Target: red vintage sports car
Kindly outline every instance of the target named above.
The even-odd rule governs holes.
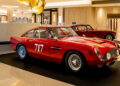
[[[90,25],[82,24],[78,24],[70,26],[74,29],[72,30],[75,30],[78,35],[81,36],[92,37],[96,37],[105,39],[113,41],[114,40],[116,36],[116,32],[105,30],[94,30]]]
[[[41,26],[30,30],[26,32],[20,37],[11,37],[11,45],[13,49],[17,52],[18,56],[21,60],[24,60],[28,58],[29,56],[32,57],[48,61],[54,62],[60,64],[64,63],[64,64],[70,71],[74,72],[78,72],[83,69],[86,65],[91,66],[98,66],[109,65],[115,62],[119,54],[118,47],[116,43],[108,40],[101,39],[95,38],[91,38],[81,37],[76,34],[76,32],[69,27],[57,26],[56,27],[50,26]]]

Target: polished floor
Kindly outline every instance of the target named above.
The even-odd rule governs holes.
[[[11,48],[10,44],[2,44],[4,45],[0,45],[0,55],[4,54],[13,53],[14,52]]]
[[[17,59],[17,55],[15,54],[9,54],[7,55],[1,55],[0,58],[0,86],[69,86],[73,85],[82,86],[101,86],[120,86],[120,62],[118,61],[112,66],[108,68],[100,68],[100,69],[95,67],[93,68],[88,68],[86,71],[76,74],[71,73],[67,71],[60,65],[43,61],[34,59],[30,59],[26,62],[23,62]]]
[[[118,60],[115,64],[110,67],[102,68],[91,67],[87,69],[83,72],[82,72],[75,74],[69,72],[61,65],[56,64],[44,61],[38,60],[39,59],[34,59],[32,58],[24,62],[19,60],[15,52],[10,54],[6,54],[0,55],[0,86],[74,86],[72,85],[80,86],[120,86],[120,63],[118,58]]]
[[[17,58],[16,60],[16,55],[14,54],[10,55],[6,55],[9,57],[3,56],[5,55],[1,56],[0,57],[0,86],[73,86],[73,85],[66,82],[64,82],[57,80],[53,78],[48,77],[41,74],[38,74],[38,72],[45,72],[41,69],[43,68],[38,68],[38,69],[33,65],[35,64],[29,63],[31,64],[27,64],[18,60]],[[39,70],[40,69],[42,70]]]

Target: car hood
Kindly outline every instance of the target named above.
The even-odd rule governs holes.
[[[112,44],[106,40],[98,38],[94,38],[80,37],[67,37],[60,39],[63,41],[70,42],[74,43],[87,45],[92,46],[102,47],[106,47],[115,48],[115,46],[116,45]]]
[[[67,37],[60,39],[63,41],[71,42],[82,43],[86,42],[84,43],[88,42],[92,42],[99,43],[99,44],[104,42],[106,42],[98,38],[93,38],[81,37]]]

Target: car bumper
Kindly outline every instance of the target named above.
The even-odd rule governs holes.
[[[105,66],[103,65],[109,66],[113,64],[114,64],[117,59],[118,58],[112,58],[112,59],[104,61],[99,61],[97,65],[99,67]]]

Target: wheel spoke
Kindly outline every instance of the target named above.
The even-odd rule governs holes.
[[[80,55],[74,54],[70,55],[70,56],[68,60],[68,63],[71,69],[75,71],[78,71],[81,67],[81,60],[79,56]]]
[[[20,46],[18,50],[18,53],[21,59],[24,59],[26,55],[26,51],[24,46]]]

